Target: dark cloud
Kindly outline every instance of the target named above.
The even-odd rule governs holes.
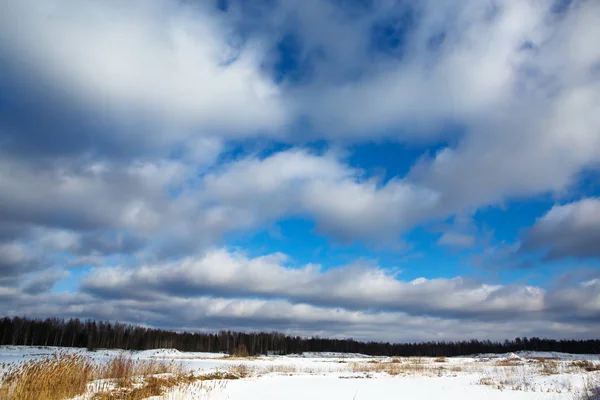
[[[557,260],[571,257],[580,259],[600,257],[600,199],[594,198],[589,198],[572,203],[554,206],[550,211],[536,221],[535,225],[527,232],[524,241],[522,251],[544,251],[546,260]]]
[[[144,132],[151,132],[152,122],[148,121],[146,125],[120,124],[108,110],[102,110],[91,104],[84,104],[65,88],[50,79],[41,78],[38,74],[23,67],[24,62],[17,57],[6,57],[0,68],[0,141],[3,151],[19,157],[29,157],[36,163],[56,157],[77,157],[84,154],[95,157],[125,158],[148,153],[155,144],[149,139],[153,136],[140,136]],[[0,52],[5,42],[0,41]]]
[[[39,273],[35,274],[25,281],[23,285],[23,292],[30,294],[40,294],[49,292],[58,281],[65,278],[69,275],[66,271],[59,269],[50,269]]]
[[[2,221],[4,222],[0,222],[0,243],[9,241],[13,241],[20,238],[25,237],[30,233],[29,227],[19,224],[13,224],[7,221]]]
[[[22,294],[15,297],[0,291],[0,305],[4,307],[9,315],[48,316],[88,318],[135,323],[177,330],[200,331],[214,331],[220,329],[234,329],[244,331],[257,331],[274,330],[294,334],[345,337],[368,340],[406,341],[449,340],[469,338],[502,339],[518,336],[535,336],[559,338],[594,338],[599,327],[597,318],[575,318],[572,313],[566,318],[559,318],[555,315],[531,314],[526,317],[513,320],[486,321],[475,318],[464,318],[413,316],[400,312],[370,311],[350,311],[339,308],[316,307],[306,304],[292,304],[285,300],[267,301],[254,299],[188,298],[166,296],[153,300],[113,299],[101,299],[80,293],[45,294],[41,296]]]
[[[83,235],[80,245],[77,250],[77,253],[81,255],[96,254],[106,255],[117,254],[132,254],[142,249],[147,242],[141,238],[128,235],[122,232],[118,233],[109,234],[103,233],[90,233]]]
[[[49,266],[47,260],[33,252],[32,249],[18,242],[8,242],[4,243],[0,243],[0,279],[3,279],[19,277],[34,271],[42,269]]]

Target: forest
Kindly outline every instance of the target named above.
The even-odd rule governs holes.
[[[356,353],[380,356],[429,356],[434,357],[453,356],[488,353],[503,353],[521,351],[550,351],[581,354],[600,354],[600,339],[588,340],[560,340],[520,337],[503,341],[477,340],[407,343],[398,338],[398,343],[380,342],[364,342],[348,339],[291,336],[276,332],[256,332],[248,333],[225,330],[213,333],[179,332],[143,327],[125,323],[72,319],[67,320],[56,318],[39,319],[24,317],[5,317],[0,319],[0,345],[54,346],[63,347],[78,347],[90,350],[101,349],[115,349],[142,350],[160,348],[173,348],[181,351],[200,352],[222,352],[234,355],[291,354],[306,352],[333,352]]]

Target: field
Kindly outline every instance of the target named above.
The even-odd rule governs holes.
[[[51,397],[55,386],[65,391],[70,384],[74,390],[55,398],[90,399],[212,399],[226,400],[316,399],[349,400],[384,399],[557,399],[595,399],[600,378],[600,357],[596,355],[579,355],[525,352],[515,354],[489,355],[449,358],[432,358],[372,357],[356,354],[312,353],[290,356],[230,357],[223,354],[203,353],[184,353],[169,349],[138,351],[63,349],[44,347],[5,346],[0,348],[3,382],[0,391],[2,398],[34,399]]]

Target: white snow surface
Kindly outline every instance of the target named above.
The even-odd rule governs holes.
[[[191,385],[171,389],[163,396],[151,399],[266,400],[316,400],[439,399],[460,400],[479,399],[494,400],[545,399],[574,400],[588,382],[600,382],[600,372],[586,372],[572,367],[575,360],[588,360],[600,366],[600,356],[541,352],[523,352],[507,354],[482,354],[438,360],[431,358],[404,358],[374,357],[358,354],[328,353],[305,353],[301,355],[255,357],[246,359],[229,357],[225,354],[181,352],[173,349],[161,349],[141,351],[101,350],[89,352],[84,349],[16,346],[0,346],[0,364],[13,363],[34,358],[46,357],[57,352],[80,352],[100,363],[122,354],[141,360],[161,360],[177,362],[197,375],[226,370],[242,365],[253,371],[249,377],[236,380],[197,382]],[[409,366],[395,376],[370,368],[393,360],[400,366]],[[543,372],[540,359],[548,359],[554,369],[551,373]],[[502,360],[508,360],[511,366],[503,366]]]
[[[478,354],[469,357],[484,359],[506,359],[510,358],[517,359],[545,359],[568,360],[581,360],[600,361],[600,354],[573,354],[557,352],[547,352],[525,351],[521,351],[516,353],[496,354],[491,353],[487,354]]]

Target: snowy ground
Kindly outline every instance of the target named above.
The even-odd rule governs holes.
[[[600,365],[600,357],[596,355],[574,355],[559,353],[524,352],[515,354],[494,355],[490,354],[442,359],[371,357],[357,354],[307,353],[300,356],[278,356],[247,358],[230,358],[223,354],[205,353],[183,353],[176,350],[163,349],[125,353],[135,359],[175,361],[198,375],[219,371],[242,371],[244,378],[236,380],[198,382],[191,385],[170,390],[162,399],[255,400],[287,399],[334,400],[397,399],[511,399],[576,399],[585,386],[600,381],[600,371],[588,372],[576,364],[582,360],[590,361],[595,365]],[[0,347],[0,365],[50,355],[57,351],[84,352],[99,363],[123,353],[118,350],[99,350],[91,353],[81,349],[65,349],[16,346]]]

